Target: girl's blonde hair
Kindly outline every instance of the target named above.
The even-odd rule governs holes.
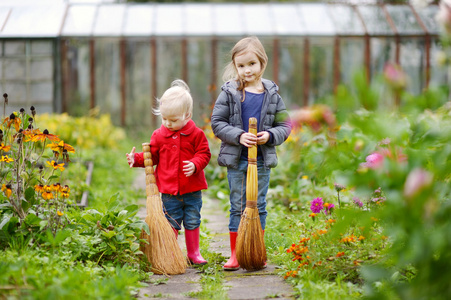
[[[223,76],[223,81],[236,80],[238,83],[238,90],[243,90],[245,86],[244,82],[238,77],[238,73],[235,64],[235,57],[238,55],[243,54],[247,52],[251,52],[255,54],[259,60],[261,65],[261,71],[256,78],[260,79],[265,71],[268,61],[268,57],[262,44],[259,39],[255,36],[250,36],[245,38],[244,38],[237,42],[230,52],[231,57],[231,61],[225,68]]]
[[[157,98],[158,107],[152,110],[155,115],[161,115],[161,107],[165,107],[167,109],[172,113],[177,114],[182,114],[186,117],[191,117],[193,110],[193,100],[188,85],[184,81],[180,79],[175,79],[171,84],[170,88],[166,90],[160,99]]]

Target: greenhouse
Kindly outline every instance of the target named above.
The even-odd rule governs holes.
[[[0,2],[0,90],[10,95],[9,110],[17,110],[21,107],[34,105],[42,112],[67,112],[72,115],[83,115],[96,106],[110,114],[117,125],[156,124],[156,118],[152,116],[152,106],[173,79],[182,78],[189,84],[196,103],[194,120],[201,124],[210,116],[212,106],[221,88],[223,69],[228,61],[228,52],[238,39],[247,35],[257,35],[263,42],[269,57],[269,63],[264,76],[276,82],[280,88],[280,93],[289,107],[297,107],[321,102],[324,96],[333,94],[339,85],[350,83],[355,72],[362,71],[369,80],[383,71],[385,63],[398,63],[409,76],[408,92],[419,94],[424,88],[449,84],[446,70],[438,65],[436,57],[440,51],[439,28],[434,19],[439,7],[434,4],[422,9],[416,9],[410,5],[309,3],[274,2],[261,4],[225,3],[139,4],[85,3],[74,1],[7,1]],[[253,18],[242,17],[251,10]]]

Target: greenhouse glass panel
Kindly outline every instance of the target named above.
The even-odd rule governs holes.
[[[24,80],[26,77],[26,71],[27,67],[25,58],[21,59],[14,58],[14,59],[10,58],[10,59],[5,60],[3,66],[3,75],[5,80]]]
[[[327,4],[307,3],[302,3],[297,6],[300,13],[301,17],[309,35],[324,36],[331,36],[336,34],[336,30],[331,18],[327,9]]]
[[[274,67],[274,40],[273,38],[265,37],[261,37],[259,38],[263,46],[268,57],[268,62],[266,68],[264,72],[263,77],[269,80],[274,80],[273,65]]]
[[[151,36],[153,32],[154,23],[155,19],[154,10],[155,12],[154,6],[144,5],[130,5],[132,6],[127,6],[126,13],[124,20],[124,25],[123,34],[126,36]]]
[[[163,4],[155,7],[156,12],[155,13],[156,17],[155,30],[155,35],[160,36],[180,36],[185,33],[183,21],[186,17],[183,13],[182,6],[178,5]]]
[[[340,81],[345,84],[353,84],[354,75],[358,72],[362,72],[364,69],[364,51],[361,50],[364,49],[364,42],[363,38],[340,38]]]
[[[25,41],[9,41],[9,40],[4,42],[4,54],[7,58],[8,56],[12,57],[17,56],[21,57],[25,55],[26,51],[26,45]]]
[[[238,42],[240,38],[233,38],[225,37],[217,40],[217,63],[216,61],[217,68],[217,72],[216,76],[217,80],[216,90],[218,96],[221,91],[221,87],[224,83],[223,77],[224,71],[226,67],[231,61],[231,57],[230,52],[234,45]]]
[[[213,7],[214,22],[215,22],[213,27],[216,35],[231,36],[241,36],[245,34],[244,28],[244,22],[243,24],[245,18],[243,12],[242,5],[224,4],[218,4]]]
[[[35,82],[31,84],[31,103],[29,104],[35,105],[39,105],[39,109],[41,112],[41,105],[39,104],[43,104],[50,108],[52,107],[53,91],[53,82]]]
[[[38,5],[16,6],[13,8],[0,35],[4,37],[55,37],[59,35],[59,31],[62,23],[66,6],[61,3],[57,3],[50,5]]]
[[[53,53],[53,48],[52,50],[53,44],[53,42],[49,41],[34,40],[31,44],[31,55],[35,56],[39,56],[41,55],[51,57],[51,56]]]
[[[431,42],[431,74],[430,87],[445,87],[449,90],[449,80],[451,80],[451,72],[448,66],[443,63],[443,58],[438,58],[443,55],[443,48],[439,39],[433,39]]]
[[[365,30],[361,21],[355,10],[354,10],[352,6],[344,5],[337,5],[333,4],[327,6],[328,9],[335,27],[338,34],[343,35],[365,35]]]
[[[394,38],[371,38],[370,42],[371,46],[371,69],[370,73],[372,78],[375,74],[380,74],[382,73],[387,62],[394,62],[395,58],[396,42]]]
[[[440,8],[436,5],[430,5],[426,7],[421,9],[416,10],[427,30],[430,34],[439,34],[439,27],[436,20],[436,16]]]
[[[152,114],[152,104],[154,99],[151,95],[151,49],[149,41],[135,40],[131,40],[127,42],[127,75],[126,91],[127,95],[126,100],[127,104],[126,113],[126,124],[133,126],[151,126]]]
[[[98,6],[90,5],[73,5],[69,6],[67,14],[62,31],[62,36],[90,36],[93,32],[95,17],[97,13]]]
[[[181,41],[178,39],[162,38],[157,40],[157,60],[158,58],[157,67],[157,91],[153,91],[155,95],[159,98],[169,88],[172,81],[177,78],[181,79],[182,73],[182,52]]]
[[[417,21],[415,16],[410,6],[404,5],[385,5],[388,12],[392,19],[397,30],[400,35],[409,35],[409,34],[413,35],[424,34],[425,32]]]
[[[0,3],[0,29],[4,27],[6,20],[7,22],[8,16],[10,14],[11,8],[7,7],[3,7]],[[1,37],[1,33],[0,31],[0,35]]]
[[[303,106],[304,78],[304,39],[294,38],[285,38],[280,40],[279,61],[280,64],[279,69],[279,82],[280,88],[279,92],[285,103],[288,109]]]
[[[194,103],[193,117],[196,121],[197,125],[202,126],[206,125],[210,117],[212,108],[211,106],[212,102],[211,96],[209,90],[209,86],[211,83],[212,66],[211,43],[209,39],[198,39],[190,38],[188,41],[188,77],[187,82],[190,88]]]
[[[306,35],[306,30],[305,26],[300,21],[299,11],[294,4],[282,4],[270,3],[270,9],[274,17],[274,28],[275,34],[282,35]],[[297,20],[296,22],[293,20]]]
[[[67,42],[67,58],[68,72],[66,80],[68,84],[66,94],[67,110],[69,114],[76,116],[81,116],[85,115],[89,112],[90,106],[90,72],[89,68],[90,54],[88,40],[86,39],[69,39]]]
[[[310,88],[308,100],[309,105],[320,102],[320,98],[324,97],[333,93],[333,51],[334,47],[332,38],[310,38],[310,57],[309,61],[310,65]]]
[[[101,114],[107,113],[111,115],[112,122],[116,125],[120,125],[121,115],[121,111],[120,78],[120,59],[119,42],[115,39],[96,39],[95,47],[96,67],[95,65],[96,91],[96,106],[101,108]]]
[[[52,57],[47,58],[32,59],[31,62],[31,66],[30,64],[31,70],[30,79],[35,80],[46,80],[52,82],[53,80],[53,61]]]
[[[186,22],[185,26],[185,30],[186,35],[195,36],[202,36],[206,35],[210,36],[213,35],[213,17],[212,13],[213,9],[211,5],[207,4],[186,4],[184,13]]]
[[[427,66],[422,63],[425,61],[425,49],[424,40],[419,38],[402,38],[400,44],[400,64],[403,70],[408,76],[407,90],[411,93],[416,94],[420,94],[425,86],[424,85],[426,81],[425,74],[425,67]]]
[[[94,36],[113,36],[117,37],[122,35],[122,31],[125,13],[126,5],[104,5],[99,7],[95,21],[93,33]]]
[[[356,6],[356,8],[360,13],[365,24],[368,32],[371,35],[393,35],[395,34],[391,28],[389,24],[386,16],[382,8],[378,6],[367,5],[365,6]]]
[[[272,35],[274,32],[273,26],[274,18],[271,13],[267,4],[262,4],[246,5],[244,4],[242,8],[245,16],[254,16],[251,18],[247,17],[243,19],[246,34],[255,35]]]

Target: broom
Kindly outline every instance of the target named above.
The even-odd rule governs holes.
[[[239,266],[247,270],[258,270],[264,268],[267,259],[263,233],[260,221],[259,212],[257,207],[258,191],[257,155],[257,145],[248,148],[248,163],[246,187],[246,207],[242,215],[238,230],[236,246],[236,255]],[[257,118],[249,118],[249,133],[257,134]]]
[[[147,215],[144,221],[149,225],[150,235],[142,231],[141,238],[147,240],[149,244],[146,244],[141,248],[151,264],[151,271],[157,274],[173,275],[186,273],[187,262],[175,238],[173,229],[164,215],[162,203],[154,174],[153,163],[151,158],[150,143],[142,143],[143,150],[146,180],[146,191],[147,199],[146,203]]]

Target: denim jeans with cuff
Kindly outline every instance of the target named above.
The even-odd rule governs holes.
[[[246,185],[248,161],[246,160],[240,160],[239,164],[237,169],[233,168],[227,168],[227,175],[230,191],[230,202],[231,206],[230,208],[229,231],[233,232],[237,232],[241,218],[241,216],[246,207]],[[258,191],[257,208],[258,208],[261,225],[263,230],[265,229],[267,212],[266,209],[266,195],[268,190],[270,178],[270,168],[265,168],[263,160],[257,160],[258,182]]]
[[[202,195],[201,191],[196,191],[196,192],[179,195],[162,194],[162,199],[164,212],[166,217],[171,224],[175,229],[180,230],[182,223],[185,229],[189,230],[193,230],[199,227],[201,223],[201,216],[200,212],[202,207]]]

